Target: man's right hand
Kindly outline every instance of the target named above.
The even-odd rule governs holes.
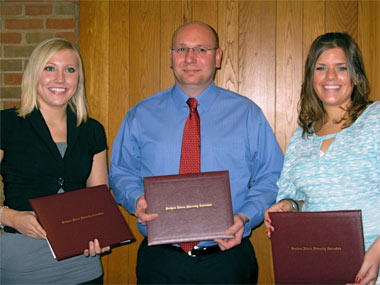
[[[137,201],[136,204],[136,208],[135,215],[137,219],[138,222],[144,225],[146,225],[146,222],[149,221],[156,219],[158,216],[159,215],[155,213],[153,214],[147,214],[146,211],[147,207],[147,203],[143,194]]]

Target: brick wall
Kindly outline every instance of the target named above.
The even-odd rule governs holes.
[[[36,45],[40,42],[46,39],[55,37],[66,38],[78,47],[79,41],[79,0],[52,0],[48,1],[38,0],[27,0],[23,1],[7,0],[0,0],[0,41],[1,45],[0,50],[0,109],[8,108],[15,105],[19,102],[21,94],[20,86],[23,71],[28,61],[28,58]]]

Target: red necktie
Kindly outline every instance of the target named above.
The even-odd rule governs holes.
[[[189,98],[187,102],[190,108],[190,112],[186,121],[183,134],[182,148],[181,153],[180,167],[179,174],[194,173],[200,173],[200,119],[197,110],[197,100],[194,98]],[[200,242],[188,242],[180,243],[180,245],[187,254],[192,248]]]

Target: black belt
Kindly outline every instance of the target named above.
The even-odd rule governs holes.
[[[192,257],[203,256],[221,251],[218,245],[213,245],[215,246],[202,247],[204,246],[194,246],[194,248],[190,251],[187,254]],[[185,254],[187,253],[180,247],[169,244],[166,244],[168,245],[164,245],[164,246],[173,250],[181,252]]]

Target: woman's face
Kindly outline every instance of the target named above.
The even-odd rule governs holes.
[[[324,51],[319,57],[316,63],[313,76],[313,86],[317,95],[325,107],[347,107],[351,102],[351,95],[353,91],[353,84],[348,71],[345,53],[341,48],[334,48]]]
[[[75,93],[77,88],[79,76],[79,63],[73,51],[69,49],[63,49],[54,54],[47,62],[41,73],[39,82],[37,88],[38,100],[40,108],[48,107],[59,108],[66,107],[69,101]]]

